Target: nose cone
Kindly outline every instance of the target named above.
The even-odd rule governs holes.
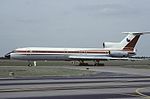
[[[10,59],[10,53],[7,53],[5,56],[6,59]]]

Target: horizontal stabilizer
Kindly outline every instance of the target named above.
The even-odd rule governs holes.
[[[123,32],[121,33],[127,34],[140,35],[146,34],[150,34],[150,32]]]

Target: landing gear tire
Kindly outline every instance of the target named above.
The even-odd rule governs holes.
[[[28,66],[31,67],[32,67],[32,63],[30,62],[28,62]]]
[[[29,67],[32,67],[32,64],[28,64]]]
[[[94,66],[104,66],[104,63],[95,63]]]
[[[99,66],[99,63],[95,63],[94,66]]]
[[[88,63],[84,63],[84,61],[82,60],[80,61],[79,62],[79,66],[88,66],[89,64]]]

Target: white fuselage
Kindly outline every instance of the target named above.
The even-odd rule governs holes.
[[[19,48],[15,50],[10,53],[11,59],[26,60],[70,60],[69,56],[84,56],[97,57],[102,56],[100,57],[106,56],[110,56],[110,49],[104,49],[96,48],[54,48],[38,47],[28,47],[26,48]],[[115,50],[113,49],[111,49],[111,50]]]
[[[108,51],[101,51],[100,49],[94,48],[43,48],[37,47],[35,48],[20,48],[15,50],[14,53],[11,53],[11,58],[13,59],[28,60],[69,60],[68,56],[69,57],[71,55],[89,55],[93,56],[97,55],[95,56],[100,55],[108,55]]]

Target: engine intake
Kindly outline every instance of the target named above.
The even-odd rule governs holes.
[[[116,42],[104,42],[103,44],[103,48],[112,48],[120,46],[120,43]]]

